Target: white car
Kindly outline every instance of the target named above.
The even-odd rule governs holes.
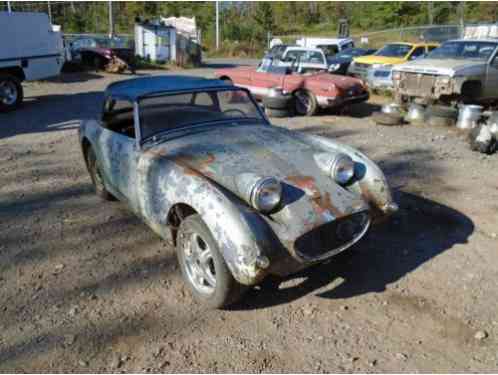
[[[292,66],[294,65],[298,67],[300,73],[304,73],[312,71],[328,70],[328,65],[326,57],[323,51],[318,48],[309,48],[294,46],[286,46],[282,53],[272,55],[272,51],[271,50],[263,60],[267,59],[268,57],[273,59],[273,66]]]
[[[342,51],[351,48],[355,46],[353,39],[349,38],[322,38],[304,37],[296,41],[297,46],[312,48],[318,48],[324,51],[325,55],[329,58]]]

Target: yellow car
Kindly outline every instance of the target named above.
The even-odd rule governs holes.
[[[392,65],[401,64],[414,59],[424,56],[433,49],[438,47],[438,44],[424,43],[408,43],[400,42],[398,43],[389,43],[387,44],[372,55],[354,58],[348,70],[348,74],[362,78],[364,81],[367,77],[368,71],[369,68],[376,69],[381,68],[386,69],[390,69]]]

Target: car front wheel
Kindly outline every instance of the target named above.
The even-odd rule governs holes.
[[[214,309],[225,307],[239,300],[245,288],[234,279],[219,250],[217,244],[208,228],[199,215],[195,214],[184,219],[181,223],[179,228],[176,247],[177,255],[182,274],[192,293],[195,299],[206,307]]]
[[[20,80],[14,76],[9,74],[0,74],[0,112],[8,112],[16,109],[21,103],[23,99],[23,89]]]
[[[295,111],[298,115],[305,116],[312,116],[316,114],[318,109],[318,104],[315,96],[310,92],[305,90],[301,90],[295,93]]]

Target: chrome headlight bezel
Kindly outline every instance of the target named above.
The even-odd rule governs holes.
[[[335,158],[332,164],[330,172],[332,177],[337,183],[341,185],[345,185],[350,182],[353,178],[355,174],[355,164],[353,159],[349,155],[345,154],[338,154]]]
[[[401,71],[393,70],[392,73],[392,79],[395,80],[400,80],[401,78]]]
[[[282,198],[282,185],[280,181],[273,177],[263,177],[256,181],[251,191],[250,197],[250,201],[253,207],[259,211],[265,213],[269,213],[276,209],[280,203]]]

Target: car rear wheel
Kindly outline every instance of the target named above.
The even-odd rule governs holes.
[[[97,196],[104,200],[111,201],[115,198],[109,193],[105,187],[103,180],[101,169],[96,157],[95,153],[91,147],[87,150],[87,162],[88,168],[92,181]]]
[[[19,107],[22,102],[23,98],[23,90],[21,82],[18,78],[12,75],[8,74],[0,74],[0,112],[7,112],[12,111]]]
[[[234,279],[219,250],[217,244],[212,235],[209,229],[199,215],[195,214],[184,219],[181,223],[179,228],[176,246],[177,256],[183,277],[192,292],[195,299],[206,307],[212,309],[225,307],[237,301],[246,289]]]
[[[299,90],[294,94],[295,98],[295,111],[298,115],[305,116],[311,116],[315,115],[318,109],[318,104],[315,96],[311,92],[304,90]]]

